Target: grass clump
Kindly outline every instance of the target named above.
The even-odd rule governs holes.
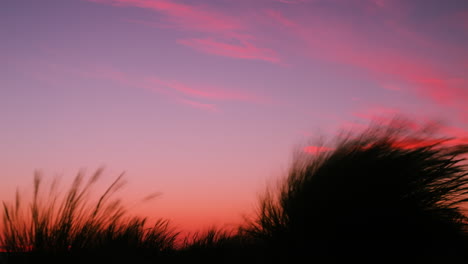
[[[373,127],[358,135],[349,134],[339,137],[332,149],[312,155],[298,152],[287,177],[277,190],[268,190],[262,198],[256,215],[245,228],[245,232],[261,243],[265,244],[273,258],[299,259],[303,257],[334,263],[340,263],[351,260],[367,261],[412,260],[420,263],[438,261],[442,263],[462,262],[468,260],[468,219],[465,213],[468,200],[468,176],[467,163],[468,145],[449,145],[450,139],[434,138],[423,131],[413,131],[406,127],[389,126],[383,127]]]
[[[158,220],[153,226],[148,227],[146,218],[128,216],[121,200],[114,198],[114,194],[124,185],[123,174],[116,178],[96,201],[90,199],[90,191],[102,174],[102,169],[98,169],[86,182],[82,172],[75,177],[69,189],[62,196],[58,190],[58,183],[55,179],[47,191],[48,195],[43,195],[42,177],[39,173],[35,173],[32,200],[28,205],[24,204],[17,190],[15,203],[3,203],[3,230],[0,237],[0,241],[5,251],[10,253],[10,259],[17,255],[26,258],[44,258],[44,260],[78,260],[82,258],[97,259],[101,258],[123,259],[129,256],[148,257],[156,257],[172,249],[177,233],[170,228],[167,220]]]

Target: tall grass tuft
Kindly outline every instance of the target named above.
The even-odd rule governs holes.
[[[49,189],[45,189],[48,194],[43,194],[44,189],[41,175],[35,172],[34,179],[32,201],[28,204],[24,204],[18,191],[14,203],[3,203],[3,227],[0,238],[4,251],[12,253],[28,253],[23,255],[54,257],[81,256],[107,256],[120,257],[136,253],[157,255],[172,249],[177,234],[169,225],[167,220],[160,219],[152,226],[148,227],[146,218],[132,217],[128,216],[121,200],[114,198],[114,194],[124,185],[122,174],[111,184],[97,200],[90,199],[91,188],[98,180],[102,174],[102,169],[98,169],[87,181],[82,172],[78,173],[68,190],[63,195],[59,192],[57,179],[53,181]]]
[[[266,244],[271,255],[276,257],[319,259],[330,263],[354,260],[379,262],[391,260],[438,261],[442,263],[462,262],[468,260],[468,220],[465,210],[468,203],[468,174],[467,163],[468,145],[450,143],[449,139],[437,138],[423,131],[414,131],[407,127],[375,126],[359,135],[350,133],[337,139],[334,149],[314,154],[298,153],[287,177],[277,190],[268,190],[261,199],[256,216],[249,222],[244,231],[259,242]]]

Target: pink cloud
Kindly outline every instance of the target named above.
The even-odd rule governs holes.
[[[232,44],[224,42],[217,41],[213,39],[208,38],[204,39],[188,39],[178,40],[178,43],[187,46],[191,47],[195,49],[206,53],[211,54],[234,58],[242,59],[261,60],[270,62],[274,63],[278,63],[281,61],[275,53],[275,52],[269,49],[261,48],[256,47],[251,43],[243,41],[241,44]]]
[[[267,11],[269,17],[287,28],[287,32],[291,33],[305,44],[303,48],[305,53],[315,59],[320,59],[353,66],[363,70],[363,73],[380,82],[384,81],[384,88],[398,92],[402,88],[392,85],[388,85],[388,80],[395,80],[411,88],[413,93],[422,98],[429,99],[444,107],[449,107],[463,111],[468,111],[468,107],[463,102],[468,101],[468,79],[447,73],[427,58],[418,56],[411,52],[390,47],[384,44],[378,45],[370,41],[368,33],[345,23],[344,21],[326,17],[312,16],[305,21],[299,22],[286,16],[279,11]],[[423,36],[415,33],[401,23],[388,23],[381,26],[389,27],[390,32],[397,38],[403,36],[411,42],[419,46],[423,45],[431,48],[457,50],[465,50],[458,47],[447,47],[442,43],[435,44]],[[391,32],[392,28],[396,31]]]
[[[270,49],[257,47],[260,45],[253,43],[255,34],[250,32],[253,28],[249,28],[246,22],[238,17],[235,18],[229,15],[204,6],[197,6],[173,2],[166,0],[87,0],[90,1],[109,4],[116,6],[126,6],[135,7],[152,10],[165,15],[167,19],[166,24],[159,22],[144,21],[137,19],[130,19],[128,22],[163,28],[168,27],[188,31],[195,33],[201,33],[208,36],[198,38],[178,39],[177,43],[193,48],[195,50],[205,53],[232,58],[256,60],[261,60],[274,63],[278,63],[280,60],[276,53]]]
[[[219,112],[219,110],[215,104],[203,103],[197,101],[181,98],[177,94],[172,91],[176,90],[184,95],[216,100],[236,100],[249,99],[248,95],[233,93],[226,90],[219,90],[213,89],[209,91],[198,90],[177,81],[165,81],[152,77],[142,77],[132,76],[123,72],[109,68],[101,67],[94,70],[95,71],[83,72],[84,76],[108,80],[127,86],[137,88],[141,88],[157,92],[165,95],[177,102],[195,108],[215,112]]]
[[[369,34],[363,30],[334,17],[312,16],[306,18],[290,17],[278,10],[268,9],[262,14],[284,27],[279,29],[297,38],[292,42],[305,44],[301,53],[312,57],[357,67],[380,83],[384,83],[383,88],[395,91],[401,91],[402,87],[412,87],[412,91],[418,96],[435,102],[442,106],[447,106],[468,111],[467,107],[462,102],[468,98],[467,79],[460,78],[446,73],[424,57],[419,57],[411,52],[401,50],[369,41]],[[204,34],[200,37],[191,37],[177,40],[177,43],[204,53],[237,59],[258,60],[281,64],[281,59],[274,50],[263,47],[257,43],[258,39],[253,32],[255,25],[248,19],[239,19],[205,6],[179,3],[166,0],[93,0],[97,2],[106,3],[118,6],[132,6],[156,11],[166,16],[170,26]],[[406,8],[390,1],[378,0],[366,0],[360,6],[375,6],[385,11],[385,17],[381,26],[388,29],[389,35],[397,39],[405,39],[414,45],[440,49],[445,47],[445,43],[434,41],[405,25],[401,14],[395,11]],[[462,51],[465,49],[450,46],[449,49]],[[392,80],[404,85],[400,86],[391,85]],[[142,20],[137,23],[147,23]],[[290,3],[299,1],[286,1]],[[156,26],[161,26],[159,21]]]
[[[468,101],[468,80],[460,78],[451,78],[453,79],[440,78],[436,76],[431,75],[426,77],[420,77],[408,78],[408,80],[413,82],[418,85],[418,90],[420,94],[429,98],[443,105],[452,106],[458,102],[464,102]]]
[[[219,112],[219,109],[213,104],[202,103],[195,101],[186,99],[178,98],[176,101],[185,105],[187,105],[194,108],[205,110],[213,112]]]
[[[111,67],[94,66],[88,68],[90,69],[80,71],[80,75],[89,78],[93,78],[100,79],[113,82],[127,87],[143,89],[150,90],[157,93],[165,95],[169,97],[173,97],[175,95],[171,91],[150,82],[147,77],[137,75],[133,75],[125,72],[120,71]]]
[[[181,29],[190,30],[194,30],[206,32],[214,32],[229,31],[241,28],[241,23],[237,20],[222,13],[195,6],[164,0],[89,0],[87,1],[109,4],[116,6],[123,6],[136,7],[156,11],[166,15],[169,21]]]
[[[183,83],[179,81],[168,80],[164,80],[154,77],[147,78],[147,83],[154,87],[161,87],[168,88],[181,94],[186,96],[190,96],[200,98],[215,100],[226,100],[237,101],[254,102],[259,103],[266,102],[267,100],[257,95],[250,93],[230,90],[225,88],[221,88],[204,85],[203,86],[195,85],[190,85]]]
[[[201,103],[194,100],[195,98],[216,101],[232,101],[256,103],[265,103],[270,100],[252,93],[207,85],[189,84],[175,80],[166,80],[152,76],[139,76],[133,75],[108,67],[89,67],[92,69],[75,71],[78,75],[88,78],[94,78],[101,79],[117,83],[128,87],[144,89],[156,92],[164,95],[171,99],[183,104],[197,108],[212,111],[220,111],[215,104],[207,103]],[[181,96],[190,98],[181,99]]]

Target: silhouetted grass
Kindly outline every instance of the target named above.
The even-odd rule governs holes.
[[[39,261],[113,263],[287,263],[347,263],[353,261],[365,262],[468,263],[468,219],[464,212],[468,207],[468,190],[467,145],[453,144],[424,130],[414,131],[399,123],[386,126],[375,126],[359,134],[352,133],[340,135],[333,144],[312,156],[301,151],[297,153],[287,176],[277,189],[268,189],[260,200],[257,215],[235,231],[213,228],[186,237],[181,247],[176,248],[175,243],[178,233],[171,228],[167,220],[160,220],[148,227],[146,218],[128,216],[120,200],[113,198],[116,191],[123,185],[122,176],[118,177],[96,201],[89,198],[90,190],[103,172],[99,170],[86,181],[79,173],[68,190],[61,196],[55,181],[44,191],[40,175],[35,174],[32,201],[26,205],[18,191],[14,203],[4,203],[3,226],[0,238],[4,249],[9,252],[7,262],[35,263]]]
[[[186,237],[184,240],[182,248],[185,250],[200,249],[207,249],[223,247],[225,244],[229,244],[232,240],[235,235],[234,233],[226,230],[220,229],[213,227],[203,232],[197,232]]]
[[[239,229],[231,230],[222,229],[213,227],[203,232],[197,232],[185,238],[182,248],[178,252],[177,257],[173,260],[183,263],[264,263],[265,254],[258,245]]]
[[[334,149],[314,155],[298,153],[287,177],[278,190],[268,190],[261,199],[257,215],[245,228],[245,232],[267,247],[269,254],[275,259],[304,257],[308,259],[339,263],[350,260],[379,262],[392,260],[397,261],[413,260],[422,263],[426,261],[444,263],[458,262],[466,263],[468,251],[467,216],[462,213],[468,201],[468,170],[464,157],[468,152],[468,145],[447,145],[443,139],[436,140],[423,131],[412,131],[405,127],[391,126],[376,126],[358,135],[349,134],[338,138]]]
[[[124,207],[119,199],[114,199],[113,194],[124,185],[121,174],[96,201],[91,201],[89,196],[91,188],[99,178],[102,173],[102,169],[98,169],[86,183],[82,172],[76,176],[68,191],[62,196],[58,191],[57,180],[52,183],[47,195],[41,195],[42,189],[42,182],[39,174],[35,173],[32,203],[24,205],[19,192],[17,192],[15,202],[11,204],[3,203],[3,229],[0,237],[4,250],[9,252],[11,256],[19,255],[25,258],[41,259],[49,261],[54,260],[86,260],[87,262],[101,258],[122,260],[128,257],[156,257],[164,252],[172,250],[174,241],[177,233],[170,229],[167,220],[158,220],[153,227],[148,227],[146,218],[128,217]]]

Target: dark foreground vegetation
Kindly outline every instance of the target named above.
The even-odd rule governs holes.
[[[47,188],[42,187],[40,176],[35,177],[32,201],[25,203],[18,194],[13,204],[4,203],[3,222],[1,233],[1,242],[6,253],[2,253],[0,261],[4,263],[246,263],[348,263],[352,261],[371,263],[407,262],[422,263],[468,263],[468,219],[466,214],[468,195],[467,145],[455,144],[453,140],[440,138],[428,133],[390,124],[371,128],[361,134],[341,136],[327,150],[313,155],[298,152],[287,176],[279,186],[266,191],[260,200],[257,212],[234,232],[214,229],[187,237],[181,245],[177,245],[178,232],[164,219],[149,227],[144,218],[129,217],[118,199],[111,195],[122,186],[121,176],[94,202],[90,202],[89,195],[90,189],[101,173],[100,169],[86,181],[83,175],[78,175],[65,195],[60,196],[55,183]]]

